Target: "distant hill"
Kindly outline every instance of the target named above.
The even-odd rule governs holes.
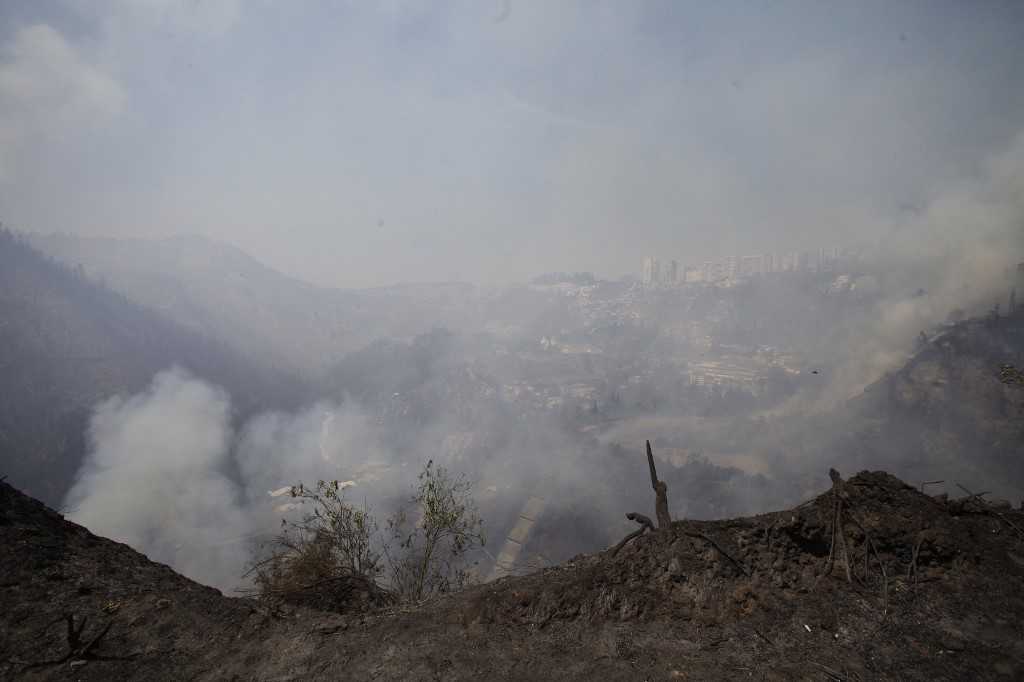
[[[459,321],[474,313],[474,286],[456,283],[401,285],[376,289],[342,290],[315,286],[277,272],[235,247],[199,236],[183,235],[160,239],[94,238],[57,234],[28,236],[33,246],[72,267],[81,266],[89,276],[101,279],[111,288],[185,326],[217,339],[247,356],[250,360],[314,378],[348,354],[381,337],[403,337],[416,335],[439,325],[459,326]]]
[[[64,266],[39,253],[23,239],[7,231],[0,231],[0,475],[50,504],[57,505],[68,488],[85,452],[86,425],[95,403],[116,394],[140,391],[157,372],[177,364],[230,391],[240,415],[262,408],[295,406],[306,396],[306,386],[288,374],[246,360],[219,341],[188,328],[135,303],[88,277],[82,269]]]

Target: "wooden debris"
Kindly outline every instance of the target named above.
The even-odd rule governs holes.
[[[957,486],[971,497],[979,501],[984,509],[990,513],[996,516],[1012,528],[1024,539],[1024,530],[1016,524],[1004,514],[995,509],[986,501],[982,497],[985,493],[974,494],[964,486],[957,482]]]

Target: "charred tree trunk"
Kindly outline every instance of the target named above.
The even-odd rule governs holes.
[[[655,510],[659,530],[669,528],[671,524],[671,518],[668,510],[667,489],[667,485],[664,481],[660,481],[657,476],[651,445],[649,439],[646,443],[646,450],[651,477],[652,487],[655,492],[656,498]]]

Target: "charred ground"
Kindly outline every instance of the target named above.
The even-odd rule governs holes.
[[[832,490],[792,510],[733,520],[673,523],[669,530],[641,536],[612,557],[611,551],[578,556],[567,564],[522,577],[499,580],[412,608],[392,608],[342,615],[294,607],[268,609],[254,601],[228,597],[184,578],[123,545],[95,536],[7,485],[0,483],[0,615],[0,677],[7,679],[714,679],[1018,679],[1024,672],[1024,540],[1019,533],[1024,514],[971,499],[947,500],[926,495],[887,474],[863,472],[845,482],[845,534],[853,582],[839,564],[825,577],[835,500]],[[868,548],[863,531],[874,541],[878,556]],[[886,565],[885,586],[877,557]]]

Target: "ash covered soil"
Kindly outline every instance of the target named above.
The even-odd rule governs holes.
[[[827,574],[836,496],[831,490],[797,508],[748,518],[708,522],[675,522],[671,529],[642,536],[618,551],[579,556],[564,565],[526,576],[502,579],[417,606],[339,614],[294,607],[273,609],[196,584],[125,546],[94,535],[0,482],[0,679],[286,680],[290,679],[419,680],[508,679],[694,680],[737,679],[798,680],[951,680],[1024,679],[1024,514],[971,499],[949,500],[927,496],[886,473],[865,471],[843,483],[842,531],[851,570],[848,581],[841,551]]]

